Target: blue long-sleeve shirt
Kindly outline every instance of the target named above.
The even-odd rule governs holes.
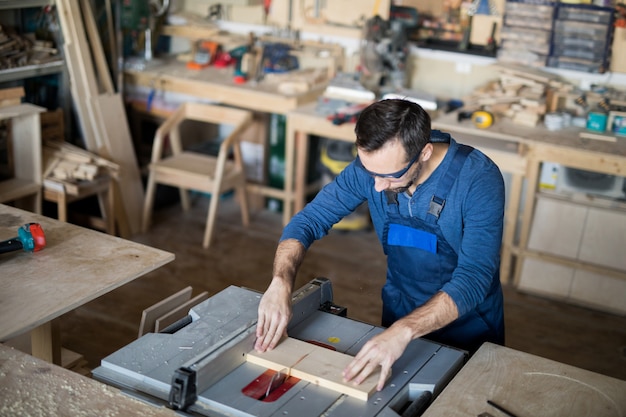
[[[474,150],[469,156],[451,190],[439,219],[439,224],[446,239],[458,255],[458,264],[451,279],[441,289],[453,299],[461,316],[482,302],[494,279],[499,279],[500,248],[502,237],[505,195],[504,182],[499,168],[480,151]],[[296,239],[308,249],[314,241],[326,235],[333,226],[367,200],[373,225],[381,243],[384,227],[387,219],[385,193],[374,190],[374,178],[351,162],[331,183],[326,185],[302,211],[296,214],[284,229],[280,240]],[[412,196],[405,193],[398,195],[400,213],[404,216],[413,216],[424,219],[436,187],[452,160],[450,151],[459,145],[451,138],[449,150],[441,163],[424,183],[419,185]]]

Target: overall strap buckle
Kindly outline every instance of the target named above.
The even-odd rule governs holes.
[[[468,156],[473,150],[473,148],[466,145],[459,144],[458,148],[448,169],[443,176],[438,186],[438,190],[431,200],[426,218],[431,223],[437,223],[441,212],[444,208],[445,202],[449,192],[457,178]]]
[[[443,209],[445,204],[445,200],[441,198],[434,195],[433,195],[430,202],[429,207],[428,214],[432,215],[433,216],[437,219],[438,219],[440,214]]]

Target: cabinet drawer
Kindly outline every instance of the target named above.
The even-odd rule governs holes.
[[[583,235],[588,208],[583,206],[563,201],[538,197],[532,227],[530,233],[528,247],[533,250],[544,252],[558,256],[562,256],[571,259],[577,259],[581,240]]]
[[[582,238],[578,258],[582,261],[626,271],[626,214],[622,211],[617,211],[602,209],[590,208],[587,217],[586,224]]]
[[[626,314],[626,280],[578,269],[575,272],[571,288],[570,296],[571,300],[603,310],[615,313]]]
[[[518,285],[518,289],[562,299],[568,299],[575,270],[567,266],[549,262],[539,259],[531,257],[525,257],[523,261],[521,277]]]
[[[576,269],[565,265],[538,258],[526,256],[523,260],[521,277],[517,287],[520,291],[543,296],[612,313],[626,314],[626,280],[603,274],[580,269]]]

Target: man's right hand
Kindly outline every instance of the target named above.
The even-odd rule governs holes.
[[[282,279],[274,278],[261,299],[258,310],[258,318],[256,334],[255,350],[262,352],[273,349],[279,342],[286,333],[287,326],[292,316],[291,299],[291,286],[286,283]]]

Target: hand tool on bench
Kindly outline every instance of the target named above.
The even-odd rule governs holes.
[[[254,351],[257,314],[261,294],[253,290],[230,286],[190,309],[187,324],[170,333],[148,333],[105,358],[92,373],[94,378],[154,404],[167,405],[183,415],[262,417],[292,415],[305,416],[404,416],[406,410],[415,410],[436,397],[462,366],[467,356],[466,352],[422,339],[411,341],[401,358],[393,364],[391,376],[382,391],[376,392],[374,385],[364,398],[341,391],[343,365],[334,367],[336,357],[351,360],[369,339],[385,329],[348,318],[346,310],[333,304],[331,282],[324,278],[316,278],[295,292],[292,299],[293,317],[288,327],[288,336],[274,350],[262,353]],[[257,358],[273,352],[279,355],[263,356],[269,363],[278,357],[276,366],[263,365]],[[331,381],[335,385],[322,383],[331,379],[325,373],[337,374],[340,378]],[[349,389],[358,390],[365,384],[356,387],[351,383],[344,383]],[[305,379],[302,375],[312,372],[315,378]]]
[[[0,253],[5,253],[22,249],[27,252],[36,252],[44,248],[46,244],[45,236],[41,225],[37,223],[27,223],[18,228],[18,236],[4,241],[0,242]]]
[[[467,111],[463,110],[459,111],[457,117],[458,123],[466,119],[470,119],[475,126],[480,129],[485,129],[493,125],[495,119],[494,114],[488,111],[480,109],[482,110],[471,110]]]

